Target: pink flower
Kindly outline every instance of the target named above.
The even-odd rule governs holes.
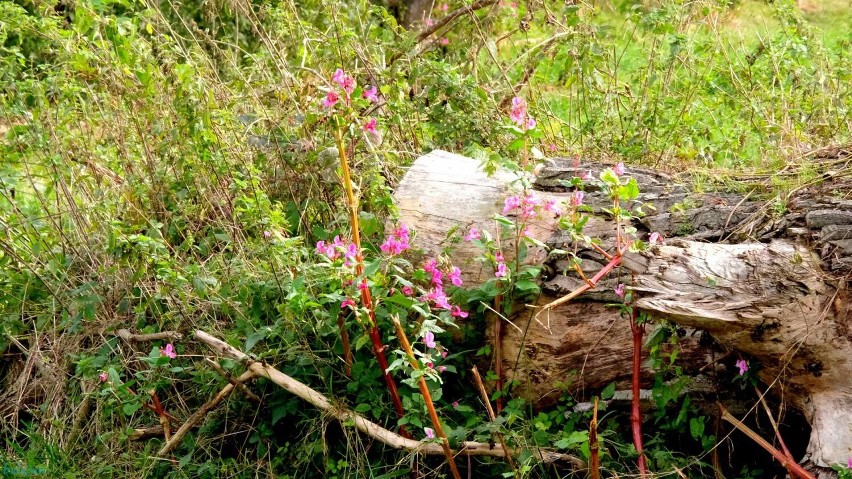
[[[459,406],[459,402],[457,401],[453,401],[451,404],[453,408],[457,408]],[[851,465],[850,467],[852,467]]]
[[[461,277],[461,272],[459,268],[454,266],[449,276],[453,285],[457,286],[461,286],[463,283],[463,281]]]
[[[169,342],[164,349],[163,354],[168,357],[174,359],[177,355],[173,345]]]
[[[557,151],[558,148],[556,144],[551,142],[547,146],[548,151],[552,153]]]
[[[458,306],[453,306],[451,312],[452,317],[466,318],[470,315],[468,313],[464,311]]]
[[[377,121],[375,118],[371,118],[363,125],[362,129],[367,132],[372,133],[376,133],[376,127]]]
[[[106,382],[108,378],[108,374],[105,372],[101,372],[98,376],[99,380],[102,382]]]
[[[475,227],[471,227],[467,235],[466,235],[462,238],[466,241],[469,241],[481,239],[481,234]]]
[[[582,181],[588,181],[592,179],[592,171],[590,170],[587,171],[582,173],[580,177]]]
[[[427,362],[426,364],[427,368],[432,369],[434,368],[434,363],[432,362]]]
[[[378,91],[375,86],[371,85],[371,86],[365,89],[362,94],[363,98],[367,99],[370,103],[374,103],[378,102],[378,96],[377,98]]]
[[[446,358],[448,354],[448,351],[444,350],[442,350],[441,353],[440,352],[442,358]]]
[[[407,242],[409,239],[410,231],[408,227],[404,224],[400,224],[394,231],[394,235],[402,241]]]
[[[851,456],[848,460],[847,465],[848,468],[851,469],[852,469],[852,458]]]
[[[557,215],[561,215],[561,211],[559,207],[556,199],[552,198],[548,198],[544,203],[543,210],[553,213]]]
[[[347,308],[348,307],[352,307],[350,308],[354,309],[358,306],[352,298],[346,298],[340,305],[341,309]]]
[[[532,238],[532,234],[529,228],[529,225],[526,225],[524,229],[521,233],[522,238],[523,237]]]
[[[444,373],[442,372],[446,371],[446,367],[444,366],[438,366],[437,371],[440,373]]]
[[[368,284],[366,279],[364,279],[358,284],[358,288],[362,291],[366,291],[368,288]]]
[[[358,250],[355,244],[353,243],[349,245],[344,253],[344,259],[345,257],[344,265],[348,267],[352,266],[356,263],[358,255]]]
[[[624,164],[623,162],[619,162],[613,169],[614,173],[618,176],[621,176],[625,174],[625,169]]]
[[[431,273],[437,270],[437,263],[436,259],[432,258],[433,259],[429,259],[426,263],[425,262],[423,268],[425,272]]]
[[[450,42],[448,38],[444,37],[443,37],[439,39],[438,42],[441,46],[445,46],[449,45]]]
[[[532,129],[537,125],[534,119],[528,115],[527,106],[525,100],[520,97],[514,97],[512,101],[512,107],[509,115],[511,120],[520,127],[527,130]]]
[[[325,100],[323,102],[323,107],[328,108],[332,108],[339,100],[337,93],[333,91],[329,91],[326,96]]]
[[[623,299],[625,295],[625,285],[623,284],[619,284],[614,289],[615,293],[619,298]]]
[[[504,215],[516,208],[519,208],[521,205],[521,199],[517,196],[511,196],[506,198],[504,202],[504,206],[503,213]]]
[[[436,344],[434,334],[430,331],[425,333],[423,337],[424,343],[425,344],[427,348],[432,349],[436,347]]]
[[[435,433],[433,429],[428,427],[425,427],[424,430],[425,433],[427,438],[432,439],[436,438],[435,437]]]
[[[346,75],[345,74],[344,70],[337,68],[332,77],[332,81],[333,81],[341,85],[342,85],[343,82]]]
[[[649,243],[654,244],[662,244],[663,240],[661,235],[657,232],[652,232],[649,237]]]
[[[449,7],[448,4],[444,3],[445,4],[442,4],[440,8],[442,12],[447,12]]]
[[[402,289],[403,294],[407,296],[411,296],[413,293],[414,292],[411,286],[405,285]]]
[[[501,262],[498,265],[496,273],[495,271],[495,276],[499,278],[506,277],[508,274],[507,268],[505,264],[506,263]]]
[[[264,238],[270,238],[272,235],[273,234],[269,231],[264,231],[263,234]]]
[[[441,286],[437,285],[434,290],[430,291],[425,297],[426,300],[434,302],[436,307],[447,310],[451,309],[448,299]]]
[[[426,27],[430,27],[434,25],[434,22],[432,18],[429,18],[425,19],[425,25]]]
[[[736,361],[736,367],[739,368],[739,375],[742,376],[749,370],[748,362],[742,359],[740,359]]]
[[[332,77],[333,81],[341,86],[347,94],[351,94],[354,90],[355,86],[355,82],[353,78],[346,74],[342,69],[338,68]]]
[[[494,256],[495,256],[495,261],[500,262],[505,262],[504,257],[501,251],[497,251]]]
[[[570,200],[572,206],[579,206],[583,204],[584,197],[584,193],[585,192],[577,190],[579,191],[575,191]]]

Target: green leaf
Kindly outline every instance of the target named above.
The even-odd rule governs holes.
[[[126,416],[131,416],[137,411],[141,408],[142,404],[135,402],[128,402],[123,404],[122,410]]]
[[[615,386],[616,388],[615,382],[612,382],[604,388],[604,389],[601,393],[601,398],[605,400],[607,400],[611,399],[614,395],[615,391]]]

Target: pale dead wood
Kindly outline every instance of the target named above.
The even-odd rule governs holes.
[[[348,409],[332,404],[327,397],[269,365],[252,360],[249,356],[224,342],[203,331],[197,330],[194,337],[221,355],[245,363],[250,372],[269,380],[335,418],[343,424],[352,424],[359,431],[393,448],[428,455],[445,455],[441,445],[435,442],[419,441],[405,438],[379,425]],[[487,443],[464,441],[456,454],[474,456],[507,457],[504,451]],[[540,448],[537,453],[543,462],[550,463],[559,461],[568,463],[578,469],[585,468],[585,462],[574,456]],[[520,453],[520,450],[510,451],[514,455]]]
[[[246,387],[244,383],[233,377],[233,375],[220,366],[217,362],[208,358],[205,358],[205,362],[222,376],[230,383],[236,387],[250,400],[256,403],[260,403],[261,401],[259,397]]]
[[[181,426],[162,447],[158,452],[158,456],[163,456],[169,453],[174,447],[178,445],[184,435],[206,416],[212,410],[220,404],[224,399],[228,397],[235,388],[234,384],[229,383],[212,399],[206,403],[184,422]],[[247,371],[238,378],[238,382],[244,382],[254,377],[255,373],[251,371]]]
[[[183,337],[180,333],[172,331],[167,331],[155,333],[143,334],[135,334],[126,329],[123,328],[116,331],[115,335],[129,342],[147,342],[161,340],[178,340]]]

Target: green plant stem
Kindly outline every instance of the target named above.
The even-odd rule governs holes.
[[[418,382],[420,390],[427,408],[432,423],[435,430],[435,434],[441,439],[443,449],[452,473],[455,479],[462,479],[454,460],[454,455],[449,445],[449,441],[444,433],[436,411],[424,376],[421,375]],[[393,320],[396,330],[398,338],[407,356],[411,365],[416,371],[420,371],[420,365],[415,356],[406,335],[398,318],[394,316]]]
[[[385,353],[386,348],[382,341],[375,316],[374,307],[369,288],[363,288],[361,295],[361,301],[368,312],[370,323],[367,329],[373,348],[373,352],[382,371],[383,376],[393,404],[399,418],[403,418],[405,413],[395,380],[388,370],[389,366]],[[364,271],[358,214],[358,204],[353,191],[351,176],[346,153],[341,126],[338,124],[334,130],[336,144],[338,151],[343,178],[343,185],[346,192],[353,242],[357,250],[355,270],[358,277],[362,276]],[[410,436],[404,427],[400,427],[400,433],[403,437],[410,438]]]

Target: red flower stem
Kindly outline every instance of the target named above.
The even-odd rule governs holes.
[[[419,379],[419,387],[429,414],[431,422],[435,430],[435,434],[441,439],[441,443],[453,476],[456,479],[462,479],[454,460],[454,456],[449,444],[449,442],[443,430],[432,400],[431,395],[425,380],[425,376],[421,375]],[[398,318],[394,316],[393,320],[399,341],[407,355],[411,365],[415,370],[419,371],[421,367],[414,354],[406,335]]]
[[[373,352],[381,370],[394,407],[400,419],[404,417],[405,413],[395,381],[388,370],[389,366],[385,353],[386,348],[382,341],[376,320],[374,308],[369,288],[364,288],[361,295],[361,302],[367,310],[370,320],[368,331],[373,348]],[[343,178],[343,183],[347,198],[353,242],[357,251],[355,270],[358,277],[362,276],[364,271],[358,215],[358,205],[353,192],[351,176],[346,154],[341,127],[338,123],[334,131]],[[404,427],[400,427],[400,434],[407,439],[411,437]]]
[[[496,406],[498,414],[501,413],[504,405],[503,394],[503,387],[502,346],[503,329],[502,325],[501,312],[503,295],[500,294],[495,297],[494,304],[494,310],[499,313],[495,315],[495,323],[494,332],[495,336],[494,340],[495,372],[497,377],[495,387],[500,394],[496,400]]]
[[[641,426],[640,391],[641,357],[642,338],[644,331],[644,325],[637,324],[638,311],[634,308],[631,313],[630,324],[632,332],[633,344],[632,377],[632,396],[631,419],[634,446],[638,454],[637,466],[638,465],[640,477],[644,479],[647,475],[646,463],[643,448]]]
[[[590,425],[589,433],[590,459],[589,467],[591,479],[600,479],[599,443],[597,433],[598,398],[594,398],[593,416]]]

